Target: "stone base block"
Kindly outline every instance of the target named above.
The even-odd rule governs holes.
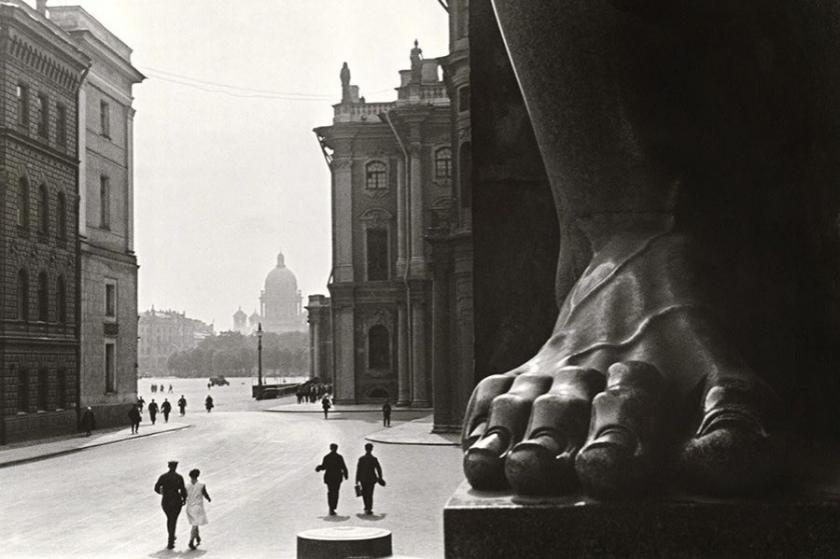
[[[392,553],[392,543],[391,532],[385,529],[347,526],[316,529],[300,532],[297,536],[297,559],[337,559],[390,557]]]
[[[467,558],[486,559],[498,557],[559,558],[617,557],[640,558],[758,557],[763,558],[801,557],[816,558],[840,557],[840,491],[830,485],[821,491],[786,491],[779,495],[737,500],[704,500],[675,497],[664,499],[605,503],[581,498],[557,498],[525,500],[506,494],[473,491],[465,481],[459,488],[444,509],[445,550],[447,558]]]

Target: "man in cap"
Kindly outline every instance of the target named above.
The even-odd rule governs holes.
[[[178,517],[186,500],[187,494],[184,481],[182,476],[176,472],[178,462],[174,460],[169,460],[168,465],[169,471],[161,475],[158,479],[154,487],[155,492],[162,496],[161,504],[162,508],[166,515],[167,519],[168,540],[167,549],[174,549],[175,533]]]
[[[324,456],[321,464],[315,467],[316,472],[325,471],[323,479],[328,488],[328,499],[329,515],[336,515],[336,510],[338,501],[340,485],[342,481],[348,479],[348,470],[345,464],[343,457],[337,453],[338,445],[333,442],[330,446],[330,452]]]
[[[364,504],[364,512],[368,515],[372,514],[373,498],[374,487],[379,483],[384,486],[385,482],[382,476],[382,471],[378,459],[372,455],[373,444],[367,442],[364,447],[365,449],[365,454],[359,458],[356,471],[356,484],[361,486],[361,494]]]

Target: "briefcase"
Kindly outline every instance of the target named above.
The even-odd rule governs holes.
[[[361,484],[357,483],[355,486],[355,493],[357,497],[361,497],[362,495],[362,488]]]

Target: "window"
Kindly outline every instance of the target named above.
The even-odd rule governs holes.
[[[110,182],[109,177],[102,175],[100,178],[100,228],[105,229],[110,229]]]
[[[58,104],[56,108],[56,144],[61,149],[66,149],[67,145],[67,114],[65,105]]]
[[[370,328],[368,335],[368,364],[369,368],[374,369],[388,368],[390,365],[390,351],[389,334],[387,328],[382,325],[376,325]]]
[[[66,198],[63,192],[59,192],[57,196],[56,219],[56,234],[59,241],[66,241],[67,237],[67,232],[66,227],[67,223],[66,208]]]
[[[17,86],[16,91],[18,115],[18,124],[25,126],[29,124],[29,89],[25,84],[19,83]]]
[[[38,277],[38,320],[42,322],[47,322],[49,318],[48,307],[49,303],[48,290],[48,280],[46,272],[42,271]]]
[[[61,324],[66,324],[67,320],[66,295],[66,283],[63,275],[59,275],[56,284],[56,313],[57,321]]]
[[[49,194],[47,186],[42,183],[39,187],[38,225],[38,232],[45,236],[48,232],[49,226]]]
[[[365,168],[366,172],[366,180],[365,185],[367,190],[384,190],[388,188],[387,183],[387,174],[386,165],[382,162],[374,161],[367,164]]]
[[[367,265],[367,281],[380,281],[389,279],[388,250],[388,232],[384,229],[366,229]]]
[[[471,207],[472,196],[471,187],[472,170],[471,153],[471,145],[468,141],[460,146],[459,167],[459,176],[460,200],[462,208],[467,208]]]
[[[104,100],[100,102],[100,131],[101,135],[107,138],[110,138],[110,108],[108,103]]]
[[[105,372],[105,384],[106,392],[111,393],[116,391],[115,357],[115,344],[111,342],[105,343]]]
[[[470,97],[471,95],[469,86],[463,86],[458,91],[458,108],[459,112],[464,112],[470,110]]]
[[[48,393],[49,389],[48,378],[48,370],[42,368],[38,373],[38,394],[37,409],[40,411],[44,411],[48,409]]]
[[[66,407],[67,395],[67,383],[66,372],[63,368],[57,371],[56,394],[56,409],[63,409]]]
[[[28,229],[29,217],[29,184],[26,178],[20,178],[18,184],[17,209],[17,213],[16,217],[18,226],[24,229]]]
[[[450,147],[444,147],[439,149],[435,153],[434,165],[435,171],[435,178],[440,179],[447,179],[451,178],[452,154]]]
[[[25,269],[21,269],[18,273],[17,284],[17,318],[24,321],[28,320],[28,275]]]
[[[41,93],[38,96],[38,106],[39,110],[38,119],[38,134],[42,137],[47,138],[49,130],[49,99],[45,94]]]
[[[29,410],[29,378],[26,370],[21,369],[18,374],[17,399],[17,409],[19,413],[27,413]]]
[[[109,318],[116,318],[116,284],[112,281],[105,284],[105,316]]]

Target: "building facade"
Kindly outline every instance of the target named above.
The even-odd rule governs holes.
[[[49,18],[64,30],[92,62],[79,96],[79,227],[81,274],[81,329],[80,400],[83,407],[92,406],[99,426],[124,424],[126,406],[137,400],[137,322],[137,261],[134,250],[133,205],[133,128],[132,87],[145,78],[131,63],[131,49],[83,9],[77,6],[50,7]]]
[[[450,105],[450,142],[452,153],[452,187],[453,197],[449,219],[445,227],[433,227],[427,231],[427,240],[431,248],[432,298],[432,312],[433,320],[431,345],[434,395],[434,431],[439,432],[455,432],[460,430],[466,404],[476,383],[474,365],[474,339],[472,203],[472,152],[470,112],[469,0],[450,0],[448,4],[449,22],[449,54],[438,59],[443,71],[448,96],[452,101]]]
[[[79,153],[77,142],[78,94],[90,61],[60,28],[46,17],[45,2],[39,2],[37,10],[18,0],[0,2],[0,209],[0,417],[0,442],[4,443],[74,431],[77,426],[79,353],[79,284],[80,266],[77,224]]]
[[[396,101],[372,104],[359,97],[358,87],[350,84],[350,71],[346,64],[341,70],[342,101],[334,106],[333,125],[314,129],[332,174],[332,208],[333,268],[329,287],[330,299],[310,298],[309,313],[318,305],[317,317],[310,314],[310,331],[315,330],[319,336],[312,352],[323,357],[313,359],[313,375],[332,381],[336,402],[380,402],[386,398],[399,405],[429,407],[432,401],[432,261],[426,235],[430,229],[450,229],[453,196],[450,103],[437,59],[424,59],[417,41],[410,53],[411,68],[401,71]],[[327,338],[332,351],[323,351],[323,339]]]
[[[214,327],[199,320],[186,317],[185,313],[171,310],[158,311],[153,308],[140,314],[138,322],[139,339],[138,344],[138,367],[140,376],[164,376],[170,374],[168,363],[169,357],[176,352],[195,348],[201,340],[214,334]]]

